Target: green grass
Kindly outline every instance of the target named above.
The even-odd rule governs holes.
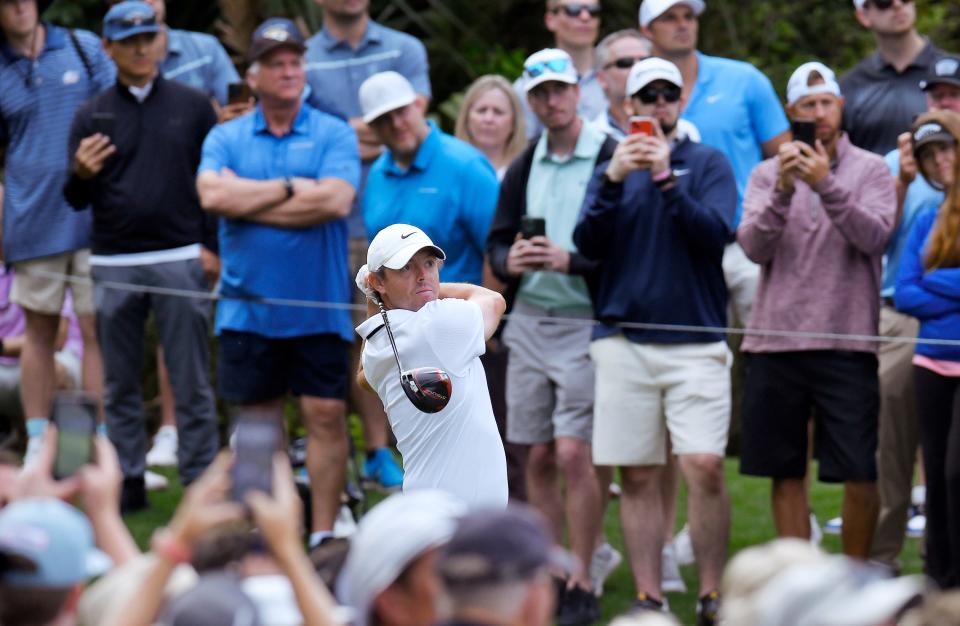
[[[725,467],[731,502],[732,519],[730,555],[747,546],[763,543],[775,537],[769,504],[769,480],[740,476],[737,459],[727,459]],[[173,470],[164,472],[172,484],[168,490],[149,494],[152,509],[129,516],[125,519],[139,545],[145,548],[155,527],[167,523],[182,493]],[[634,589],[628,566],[624,562],[607,581],[602,602],[603,624],[629,609],[634,599]],[[682,594],[675,593],[667,595],[672,610],[684,624],[694,624],[697,586],[695,565],[680,568],[689,591]],[[814,482],[811,488],[812,505],[821,523],[839,514],[843,487]],[[614,499],[608,508],[604,525],[609,540],[619,551],[624,552],[622,535],[619,523],[619,503]],[[901,556],[905,573],[918,573],[923,569],[919,554],[919,540],[907,538]],[[840,552],[839,536],[824,536],[823,547],[830,552]],[[685,500],[681,493],[678,515],[678,524],[682,525],[685,514]]]

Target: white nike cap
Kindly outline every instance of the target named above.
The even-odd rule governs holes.
[[[359,91],[359,101],[364,123],[369,124],[381,116],[389,112],[411,104],[416,100],[416,93],[411,83],[402,75],[394,71],[386,71],[372,75],[361,84]]]
[[[704,0],[643,0],[639,10],[639,22],[641,27],[646,27],[653,21],[677,4],[684,4],[690,7],[693,11],[695,16],[701,15],[706,7]]]
[[[678,67],[670,61],[656,57],[649,57],[634,64],[629,72],[626,88],[626,95],[632,96],[654,81],[661,80],[666,81],[678,87],[683,88],[683,77]]]
[[[368,249],[367,256],[367,267],[370,272],[375,272],[384,267],[395,270],[403,268],[416,253],[425,248],[430,248],[439,259],[446,259],[444,251],[433,243],[431,239],[419,228],[406,224],[394,224],[383,229],[374,237]]]

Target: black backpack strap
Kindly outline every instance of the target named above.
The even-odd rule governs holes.
[[[69,29],[68,31],[70,39],[85,69],[89,79],[92,81],[94,77],[93,68],[87,55],[83,49],[74,29]]]

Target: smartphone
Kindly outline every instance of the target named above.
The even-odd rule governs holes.
[[[651,117],[647,116],[631,116],[629,119],[629,134],[640,134],[650,136],[655,135],[654,124],[655,120]]]
[[[243,502],[247,493],[252,490],[258,490],[268,494],[272,493],[273,475],[273,458],[275,453],[281,449],[282,433],[280,420],[274,417],[257,413],[239,413],[235,419],[234,462],[232,469],[232,494],[235,501]]]
[[[56,479],[60,480],[74,475],[80,467],[94,461],[94,438],[96,426],[97,408],[97,401],[92,395],[82,392],[59,392],[54,399],[52,419],[58,428],[57,449],[53,472]]]
[[[791,124],[791,128],[794,140],[803,142],[812,147],[815,147],[816,135],[816,126],[815,122],[801,121],[793,121]]]
[[[530,239],[535,236],[545,236],[545,219],[541,217],[533,217],[525,215],[521,220],[521,236],[525,239]]]
[[[252,92],[249,86],[246,82],[228,83],[228,104],[247,103],[252,96]]]
[[[114,135],[115,129],[116,117],[114,113],[110,112],[94,112],[92,115],[93,129],[95,133],[103,134],[112,140]]]

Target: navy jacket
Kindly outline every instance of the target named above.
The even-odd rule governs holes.
[[[625,322],[722,327],[726,324],[727,293],[722,268],[723,251],[734,235],[733,224],[737,203],[737,189],[731,165],[718,150],[683,139],[671,152],[671,166],[679,182],[672,188],[662,193],[653,183],[648,169],[633,172],[619,185],[603,177],[608,163],[599,164],[588,188],[573,239],[582,255],[600,262],[600,269],[590,281],[595,317],[603,323],[594,329],[594,340],[622,332],[630,341],[646,343],[702,343],[724,340],[724,333],[657,330],[621,329],[614,324]]]

